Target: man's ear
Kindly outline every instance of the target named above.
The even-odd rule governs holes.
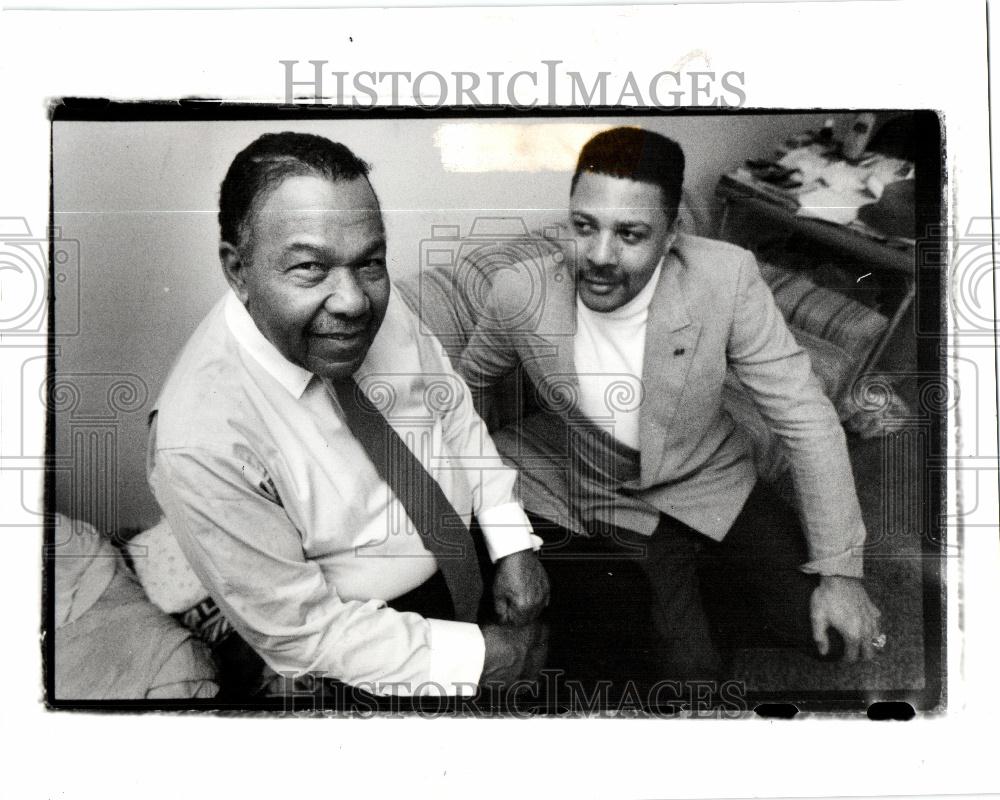
[[[246,283],[246,274],[247,266],[243,260],[237,247],[226,241],[220,241],[219,252],[220,261],[226,280],[239,299],[242,304],[246,305],[248,294]]]
[[[678,235],[680,228],[680,220],[677,216],[671,225],[668,231],[667,237],[664,243],[664,256],[668,255]]]

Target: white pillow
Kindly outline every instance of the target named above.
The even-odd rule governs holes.
[[[126,546],[132,559],[136,574],[148,597],[155,605],[168,614],[180,613],[188,610],[204,600],[209,596],[190,566],[166,520],[161,520],[158,524],[132,538]]]

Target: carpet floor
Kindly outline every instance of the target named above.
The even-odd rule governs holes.
[[[924,549],[924,538],[930,535],[934,503],[927,486],[928,429],[922,418],[886,436],[864,440],[849,435],[848,445],[868,537],[865,561],[867,591],[881,611],[887,646],[873,661],[851,664],[821,662],[803,653],[759,648],[739,650],[734,667],[750,692],[779,692],[791,703],[797,693],[824,691],[856,693],[876,701],[890,691],[922,691],[941,676],[925,674],[926,649],[941,640],[942,620],[935,618],[925,619],[925,593],[942,593],[938,569],[925,569],[929,556]],[[880,361],[878,370],[891,378],[901,398],[916,410],[919,392],[911,315],[899,326]]]

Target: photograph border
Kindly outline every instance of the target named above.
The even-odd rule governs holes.
[[[925,381],[947,386],[946,323],[945,309],[948,290],[946,163],[942,121],[937,111],[905,108],[825,108],[817,109],[734,107],[647,108],[627,106],[537,106],[529,109],[509,106],[423,108],[412,106],[377,106],[369,108],[265,103],[241,103],[199,99],[121,102],[107,99],[66,97],[52,102],[49,111],[51,136],[58,121],[119,122],[304,121],[352,119],[495,119],[641,117],[651,118],[701,116],[843,114],[870,111],[913,112],[929,135],[917,138],[925,149],[924,158],[935,157],[942,168],[932,176],[917,171],[918,236],[914,264],[917,293],[914,301],[917,371]],[[938,504],[929,514],[939,546],[925,536],[922,541],[925,689],[917,690],[795,692],[794,705],[799,711],[899,716],[906,715],[902,703],[923,714],[936,714],[947,710],[948,614],[946,599],[947,525],[944,521],[949,508],[944,468],[930,469],[930,463],[948,465],[947,412],[940,409],[930,415],[929,435],[931,451],[925,473],[928,493]],[[47,405],[45,502],[46,518],[43,641],[46,701],[50,709],[124,712],[197,710],[274,715],[278,704],[236,706],[216,701],[102,701],[62,700],[54,697],[54,576],[52,568],[55,448],[57,417],[52,403]],[[49,274],[49,335],[47,381],[58,378],[55,366],[55,277]],[[787,692],[747,693],[750,708],[792,703]],[[49,227],[55,227],[55,177],[50,185]],[[463,700],[449,700],[444,712],[462,716]],[[389,699],[377,711],[392,714],[400,710],[400,701]],[[652,716],[674,716],[679,710],[673,703],[668,709],[652,710]],[[528,715],[561,715],[562,709],[529,710]],[[428,706],[434,716],[441,714],[441,699]],[[779,716],[788,709],[770,709],[771,716]],[[411,704],[407,711],[420,715],[421,709]],[[50,237],[50,264],[55,244]],[[54,163],[50,162],[50,176],[54,176]],[[932,281],[932,268],[939,280]]]

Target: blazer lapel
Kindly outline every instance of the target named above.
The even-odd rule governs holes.
[[[668,433],[686,384],[686,377],[693,362],[701,325],[690,318],[686,296],[679,277],[684,266],[676,250],[672,250],[665,264],[650,306],[647,321],[642,379],[645,393],[640,415],[641,486],[653,483],[666,454],[666,448],[670,439]]]
[[[575,368],[574,347],[574,336],[576,328],[576,299],[575,286],[571,275],[567,275],[563,269],[547,271],[546,290],[542,300],[537,329],[527,340],[536,373],[533,382],[544,399],[550,394],[558,393],[562,397],[551,397],[554,406],[560,407],[567,403],[575,412],[579,393],[579,383]]]

